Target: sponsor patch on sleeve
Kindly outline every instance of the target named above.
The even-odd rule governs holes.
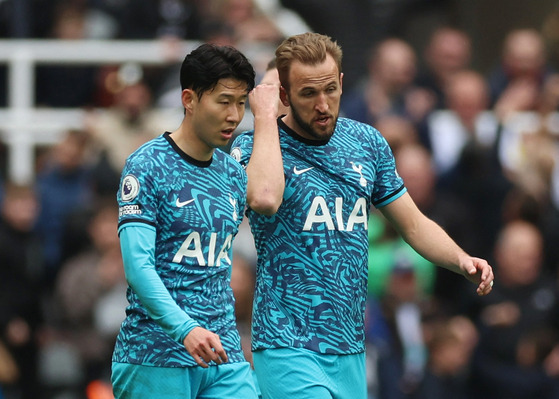
[[[138,194],[140,189],[140,185],[138,179],[133,175],[129,174],[124,177],[122,181],[121,189],[121,197],[122,201],[128,202],[136,198]]]
[[[240,147],[236,147],[231,150],[230,155],[238,162],[240,162],[242,153]]]
[[[141,206],[136,204],[129,204],[131,205],[126,205],[119,207],[119,218],[128,215],[141,215],[142,213]]]

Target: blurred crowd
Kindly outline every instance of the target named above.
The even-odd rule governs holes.
[[[371,210],[367,326],[369,392],[371,399],[559,398],[559,117],[559,10],[549,14],[539,27],[510,29],[488,73],[473,68],[474,44],[467,31],[455,26],[434,26],[425,47],[417,49],[401,37],[387,34],[371,39],[371,46],[363,49],[365,74],[351,77],[355,83],[343,89],[341,115],[373,125],[386,137],[395,155],[398,169],[419,209],[442,226],[470,254],[488,259],[495,271],[495,285],[489,297],[476,297],[474,287],[461,278],[424,260],[399,237],[376,210]],[[80,108],[88,111],[82,129],[69,129],[55,146],[38,149],[35,180],[29,185],[11,183],[3,173],[0,201],[0,399],[111,399],[109,380],[112,345],[124,315],[126,286],[117,234],[118,211],[115,198],[121,169],[127,156],[140,144],[178,125],[168,108],[181,112],[177,65],[153,68],[131,65],[73,66],[50,65],[37,67],[36,106]],[[249,56],[261,78],[285,32],[251,0],[25,0],[0,0],[0,38],[10,38],[199,40],[237,46]],[[238,322],[249,360],[250,319],[256,257],[249,227],[244,223],[234,245],[232,285],[235,291]],[[0,106],[6,106],[6,70],[0,67]],[[13,17],[27,12],[26,24]]]

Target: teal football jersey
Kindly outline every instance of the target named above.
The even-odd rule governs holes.
[[[310,141],[299,136],[278,119],[280,140],[286,185],[281,206],[274,216],[260,215],[249,208],[247,212],[258,255],[257,276],[252,325],[252,350],[285,347],[306,348],[320,353],[335,354],[351,354],[364,352],[364,321],[368,268],[368,217],[371,206],[381,207],[400,197],[407,190],[396,171],[394,158],[387,142],[377,130],[368,125],[340,117],[333,135],[328,141]],[[251,155],[254,132],[245,132],[236,139],[232,146],[231,155],[246,167]]]
[[[121,186],[117,196],[119,205],[119,232],[128,225],[140,223],[154,229],[156,233],[155,252],[155,269],[174,302],[201,326],[219,335],[230,362],[244,361],[235,321],[233,294],[229,283],[232,263],[232,243],[241,222],[246,202],[246,173],[236,161],[223,151],[216,150],[211,160],[207,162],[196,161],[179,149],[170,137],[168,132],[142,146],[129,157],[122,173]],[[140,298],[130,287],[126,293],[129,304],[114,350],[113,361],[167,367],[196,366],[195,361],[185,349],[183,343],[172,338],[157,322],[150,318]]]

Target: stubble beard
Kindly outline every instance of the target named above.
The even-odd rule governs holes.
[[[324,131],[318,131],[315,129],[308,123],[303,120],[291,102],[290,103],[290,110],[293,118],[301,130],[302,130],[306,133],[313,138],[317,140],[329,140],[332,136],[334,132],[338,120],[338,116],[334,117],[334,122],[331,129]]]

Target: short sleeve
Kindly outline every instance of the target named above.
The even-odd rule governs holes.
[[[241,134],[235,139],[231,147],[230,155],[245,168],[249,161],[252,153],[253,143],[253,131],[249,131]]]

